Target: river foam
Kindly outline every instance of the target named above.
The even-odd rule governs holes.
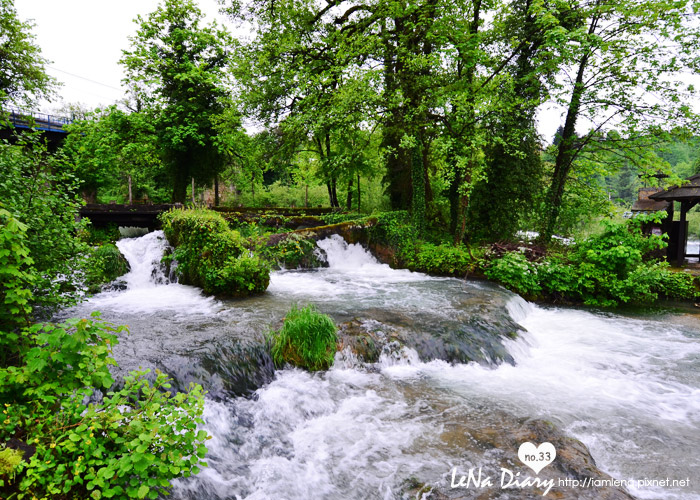
[[[117,281],[123,281],[127,289],[105,292],[97,295],[89,300],[89,305],[98,310],[131,313],[151,314],[167,312],[180,316],[197,314],[202,315],[212,314],[220,310],[220,305],[214,298],[205,296],[199,288],[179,284],[165,274],[160,262],[168,244],[162,231],[155,231],[140,237],[120,239],[116,245],[129,263],[131,270]]]
[[[700,462],[700,329],[696,320],[684,321],[671,314],[654,319],[572,309],[536,306],[491,285],[394,270],[377,262],[367,251],[334,238],[318,243],[328,257],[328,269],[273,272],[270,289],[264,296],[238,301],[219,301],[203,296],[197,288],[165,283],[158,263],[166,244],[161,232],[152,233],[140,239],[119,242],[133,269],[125,278],[127,290],[98,294],[86,307],[108,309],[112,321],[120,323],[120,315],[156,315],[161,333],[154,337],[134,329],[149,345],[163,338],[163,353],[185,341],[195,344],[247,324],[278,321],[293,302],[309,302],[344,322],[357,318],[411,330],[448,331],[468,322],[494,321],[493,308],[506,309],[511,317],[527,330],[514,340],[503,341],[516,365],[449,364],[442,361],[422,362],[416,352],[406,347],[385,354],[371,367],[345,358],[326,373],[311,374],[297,370],[279,370],[274,380],[256,391],[253,397],[206,402],[204,420],[213,438],[209,443],[208,466],[198,477],[176,481],[175,499],[399,499],[405,479],[414,477],[431,485],[443,481],[454,467],[494,465],[504,450],[493,449],[479,456],[465,452],[469,437],[455,434],[450,426],[463,421],[465,415],[496,419],[502,414],[550,420],[587,445],[600,468],[621,480],[697,479]],[[632,492],[640,498],[700,499],[700,483],[687,488],[632,487]],[[139,357],[140,343],[134,338],[129,358]]]

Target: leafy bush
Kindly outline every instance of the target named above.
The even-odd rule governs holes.
[[[281,366],[286,363],[313,371],[328,369],[333,363],[335,353],[338,340],[336,326],[330,317],[317,311],[314,306],[310,305],[299,309],[294,305],[284,319],[283,327],[271,336],[272,344],[271,352],[276,365]]]
[[[24,453],[20,450],[16,450],[11,448],[2,447],[0,450],[0,488],[4,487],[7,483],[8,485],[13,482],[23,458]]]
[[[661,296],[676,299],[694,299],[698,295],[692,275],[673,272],[667,263],[649,260],[648,255],[667,244],[660,236],[644,236],[640,227],[648,221],[658,219],[661,215],[636,217],[625,223],[606,222],[604,231],[574,246],[567,252],[549,257],[537,264],[529,263],[521,253],[513,252],[491,262],[485,273],[490,278],[498,281],[514,291],[527,295],[545,294],[555,298],[597,306],[614,307],[622,303],[651,303]]]
[[[413,224],[409,213],[405,211],[395,211],[391,212],[386,212],[376,215],[376,224],[369,229],[370,240],[382,243],[391,247],[396,251],[396,255],[400,264],[409,259],[415,254],[418,238],[418,234]]]
[[[81,229],[79,236],[82,241],[92,246],[101,245],[109,243],[114,243],[121,238],[121,234],[119,228],[116,224],[110,224],[105,227],[96,227],[89,225]]]
[[[231,230],[223,217],[216,212],[201,209],[193,210],[178,209],[160,215],[167,240],[176,248],[173,258],[178,262],[177,272],[183,282],[203,288],[206,293],[240,296],[264,292],[269,284],[269,266],[259,258],[251,255],[245,247],[245,241],[237,231]]]
[[[520,294],[528,296],[535,295],[541,291],[541,287],[539,283],[536,266],[528,261],[526,257],[520,252],[508,252],[498,259],[492,261],[490,266],[486,268],[484,272],[488,278],[497,281],[512,290]]]
[[[100,290],[101,285],[108,283],[125,274],[129,271],[129,265],[127,261],[116,246],[112,244],[105,244],[92,250],[88,258],[86,266],[86,281],[89,291],[94,293]]]
[[[317,247],[314,241],[297,234],[291,234],[275,245],[263,246],[260,251],[263,256],[274,265],[289,268],[296,268],[300,266],[308,267],[312,267],[318,263],[315,255],[315,251]]]
[[[191,386],[189,393],[170,394],[167,376],[158,372],[152,385],[146,378],[147,372],[136,372],[126,377],[122,389],[102,395],[96,389],[108,390],[114,383],[109,367],[116,364],[111,356],[112,348],[118,342],[117,333],[125,331],[100,320],[98,312],[90,319],[72,319],[60,324],[31,324],[33,297],[28,287],[37,284],[25,237],[26,228],[6,211],[0,210],[0,347],[0,443],[19,442],[25,450],[30,450],[19,464],[4,449],[3,456],[12,466],[12,472],[1,471],[0,493],[6,498],[51,498],[59,500],[78,498],[157,498],[168,491],[171,479],[196,473],[204,463],[206,432],[196,430],[203,410],[204,397],[200,386]]]
[[[415,254],[408,263],[409,269],[422,272],[441,275],[464,276],[468,273],[473,272],[476,268],[476,261],[472,258],[464,247],[456,247],[442,244],[436,245],[429,243],[423,243],[419,245]]]
[[[40,134],[29,133],[18,136],[15,145],[0,140],[0,200],[4,209],[20,222],[26,225],[25,244],[31,254],[34,268],[38,271],[34,276],[33,298],[34,304],[49,311],[74,304],[79,297],[77,276],[84,263],[78,256],[85,253],[87,246],[74,236],[81,229],[82,223],[76,223],[77,212],[82,202],[79,195],[79,182],[66,158],[59,154],[49,154]]]
[[[36,283],[35,274],[30,271],[34,262],[29,254],[29,250],[26,245],[25,235],[27,227],[16,219],[7,211],[0,208],[0,329],[11,331],[19,327],[29,325],[31,316],[33,296],[30,290]],[[0,336],[0,361],[3,361],[12,350],[17,339],[15,335]]]

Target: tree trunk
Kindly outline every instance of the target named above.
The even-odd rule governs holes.
[[[189,179],[186,172],[176,171],[174,177],[173,188],[172,203],[184,203],[186,200],[186,193]]]
[[[331,179],[331,191],[332,201],[331,205],[335,208],[339,208],[340,206],[338,201],[337,190],[337,180],[335,177]]]
[[[329,198],[329,202],[331,209],[334,205],[333,204],[333,197],[332,188],[330,180],[326,182],[326,185],[328,193]]]
[[[131,205],[133,203],[132,184],[132,177],[129,173],[127,177],[128,183],[128,203]]]
[[[466,218],[469,205],[469,198],[468,191],[459,189],[461,185],[470,183],[475,165],[475,153],[473,144],[468,144],[466,152],[468,159],[465,172],[459,174],[460,182],[456,187],[456,191],[455,195],[458,199],[456,206],[456,220],[450,223],[455,226],[454,241],[455,246],[461,244],[464,239],[466,228]],[[465,69],[465,77],[469,91],[465,113],[465,120],[468,125],[465,129],[465,136],[468,141],[473,141],[476,132],[475,127],[475,97],[473,88],[476,70],[476,66],[474,62],[470,62]],[[473,17],[469,27],[469,33],[476,38],[479,28],[481,0],[474,1],[474,8]],[[458,177],[456,172],[455,178]]]
[[[348,211],[352,210],[352,204],[353,190],[352,192],[353,184],[353,180],[351,177],[348,183],[347,193],[346,204],[346,208]]]
[[[305,207],[308,208],[308,183],[306,183],[305,188]]]
[[[220,202],[219,193],[219,179],[217,174],[214,179],[214,207],[218,207]]]
[[[361,189],[360,176],[358,173],[357,178],[357,211],[360,212],[361,208]]]
[[[192,204],[195,205],[195,181],[193,176],[191,179],[191,196]]]
[[[550,241],[555,229],[560,214],[564,191],[577,151],[575,127],[581,106],[581,100],[585,89],[584,77],[591,53],[585,53],[579,62],[577,74],[572,94],[567,111],[566,121],[557,148],[557,154],[551,184],[547,194],[544,224],[538,240],[545,243]],[[598,16],[594,16],[591,20],[591,24],[589,28],[589,35],[597,31]]]

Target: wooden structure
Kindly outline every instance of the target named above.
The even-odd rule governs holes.
[[[79,213],[81,217],[89,218],[94,227],[104,227],[110,224],[126,227],[145,227],[151,229],[159,228],[160,222],[157,216],[175,206],[169,204],[149,205],[102,204],[87,204],[80,209]]]
[[[155,229],[160,227],[159,215],[175,207],[183,206],[178,204],[87,204],[79,210],[79,216],[89,218],[94,227],[104,227],[110,224],[126,227],[145,227],[151,229]],[[319,216],[335,212],[330,208],[288,208],[284,207],[272,208],[262,208],[240,207],[235,208],[221,207],[210,207],[211,209],[221,213],[226,219],[235,219],[241,221],[258,221],[262,219],[271,220],[289,218],[299,218],[299,221],[291,221],[295,226],[312,226],[308,221],[302,220],[306,216]]]
[[[679,221],[673,221],[669,235],[669,260],[674,261],[679,265],[682,265],[687,257],[696,257],[700,258],[699,254],[686,254],[686,248],[688,232],[687,212],[700,202],[700,173],[689,178],[687,183],[680,186],[674,186],[662,191],[649,195],[649,199],[656,202],[665,202],[669,203],[680,202],[680,214]]]

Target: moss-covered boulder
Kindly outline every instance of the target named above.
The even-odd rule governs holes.
[[[182,283],[201,287],[207,293],[227,296],[238,297],[264,292],[268,288],[270,268],[262,259],[251,254],[245,247],[245,241],[237,231],[230,229],[227,223],[221,215],[213,211],[200,209],[191,210],[175,209],[160,215],[166,237],[175,250],[173,257],[178,263],[176,270]]]
[[[119,277],[129,272],[130,268],[128,262],[115,245],[108,243],[97,247],[92,250],[88,256],[86,267],[86,285],[89,293],[96,293],[101,291],[104,285],[113,281]]]

